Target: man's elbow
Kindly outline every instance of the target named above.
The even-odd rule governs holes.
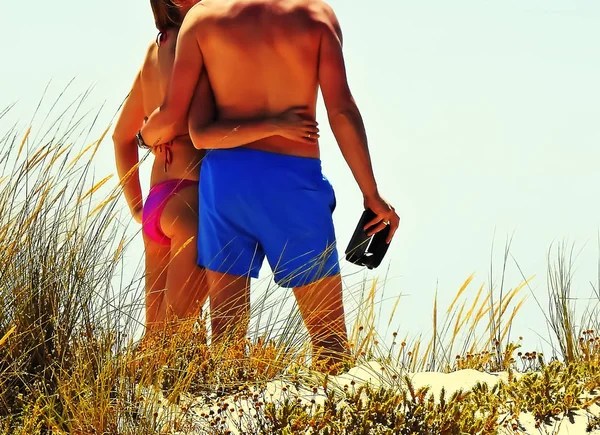
[[[188,128],[190,137],[195,148],[200,150],[207,149],[206,145],[205,128],[189,123]]]
[[[359,114],[358,108],[354,105],[350,105],[352,106],[338,107],[328,111],[328,119],[331,125],[336,124],[340,122],[352,122]]]
[[[330,101],[328,105],[326,101],[327,112],[329,119],[335,119],[339,117],[343,117],[352,116],[359,111],[355,101],[353,97],[350,92],[348,92],[341,96],[340,96],[333,101]]]
[[[191,113],[188,117],[188,122],[187,127],[191,138],[195,148],[202,150],[210,149],[214,148],[215,142],[219,132],[214,127],[215,117],[206,112],[200,112],[198,113]]]

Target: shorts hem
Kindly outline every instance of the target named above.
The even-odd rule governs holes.
[[[328,272],[324,273],[313,274],[312,276],[306,277],[306,274],[301,274],[298,276],[290,278],[286,278],[286,277],[278,279],[276,276],[274,280],[277,285],[283,288],[295,288],[307,286],[315,283],[323,279],[333,277],[341,273],[338,263],[336,266],[331,268]]]
[[[214,272],[236,276],[248,276],[255,279],[258,278],[259,272],[246,269],[243,271],[241,271],[241,268],[229,267],[222,267],[207,265],[203,264],[203,262],[198,261],[197,266],[205,269],[208,271]]]

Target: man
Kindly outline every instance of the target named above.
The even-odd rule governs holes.
[[[187,115],[200,75],[206,70],[213,91],[219,122],[231,121],[231,135],[248,135],[248,145],[232,149],[224,136],[221,150],[212,146],[202,164],[200,194],[199,263],[207,268],[210,291],[213,340],[219,340],[228,328],[239,325],[245,334],[249,320],[249,279],[257,276],[264,257],[268,259],[278,284],[293,288],[299,308],[311,337],[314,352],[325,358],[347,353],[347,336],[342,299],[342,290],[332,218],[335,201],[334,192],[321,171],[318,135],[314,131],[317,93],[320,86],[327,110],[329,121],[339,146],[363,194],[365,206],[378,216],[367,224],[373,234],[390,224],[389,243],[398,227],[400,220],[393,207],[380,196],[373,174],[363,121],[348,86],[343,58],[341,29],[333,10],[321,0],[203,0],[188,13],[179,34],[175,64],[164,104],[153,113],[137,139],[150,144],[167,142],[176,134],[175,129]],[[237,126],[240,119],[262,119],[282,112],[291,120],[306,119],[306,140],[301,142],[277,135],[268,136]],[[193,109],[190,114],[190,134],[197,148],[204,147],[198,138],[208,127],[196,122]]]

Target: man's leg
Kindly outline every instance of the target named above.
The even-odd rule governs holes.
[[[252,158],[252,153],[241,148],[236,148],[229,150],[213,150],[207,153],[201,168],[198,243],[198,264],[206,268],[209,291],[212,338],[212,344],[226,344],[233,339],[245,339],[249,325],[250,309],[250,279],[258,276],[265,254],[256,236],[255,221],[255,210],[260,208],[263,197],[262,189],[256,185],[258,180],[256,175],[261,169]]]
[[[337,274],[305,286],[294,288],[294,293],[302,316],[311,338],[313,355],[313,359],[340,361],[348,356],[348,340],[343,303],[341,275]]]
[[[250,317],[250,278],[247,276],[239,276],[207,270],[207,276],[210,292],[210,312],[211,318],[212,340],[212,344],[223,344],[232,340],[244,340],[248,330]]]
[[[320,353],[326,360],[329,356],[339,360],[347,351],[347,337],[342,299],[342,287],[338,261],[335,232],[332,216],[336,204],[335,193],[329,181],[322,175],[320,160],[265,153],[264,160],[270,164],[261,170],[263,186],[262,197],[268,199],[260,202],[266,223],[259,227],[259,239],[275,276],[275,281],[283,287],[293,288],[304,322],[310,334],[313,350],[313,358]]]

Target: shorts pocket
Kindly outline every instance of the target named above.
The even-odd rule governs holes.
[[[336,194],[335,196],[335,191],[332,185],[329,181],[325,176],[322,176],[322,186],[323,192],[327,194],[328,198],[328,202],[331,212],[333,213],[336,207],[337,203]]]

